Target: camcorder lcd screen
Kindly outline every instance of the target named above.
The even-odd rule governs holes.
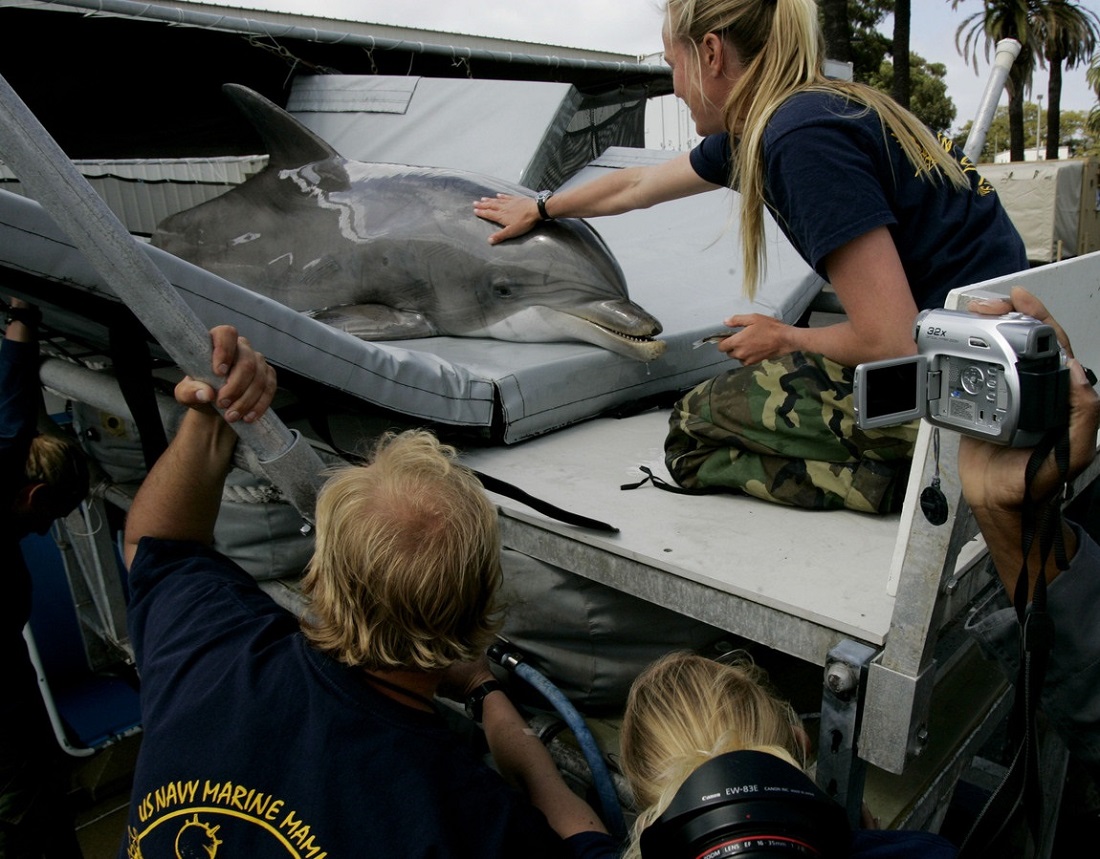
[[[855,380],[856,404],[858,423],[861,428],[871,428],[904,423],[924,416],[927,379],[927,361],[922,357],[909,357],[859,365],[856,369]]]

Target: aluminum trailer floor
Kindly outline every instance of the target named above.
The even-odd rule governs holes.
[[[509,499],[498,496],[506,545],[539,559],[683,613],[810,662],[823,663],[829,649],[846,637],[881,646],[889,630],[894,600],[886,591],[899,516],[876,517],[847,511],[820,512],[781,508],[750,497],[723,494],[691,496],[668,493],[649,484],[626,492],[619,487],[643,479],[642,465],[672,484],[663,464],[663,442],[668,426],[668,412],[662,409],[622,419],[600,418],[507,448],[489,448],[466,452],[463,460],[477,470],[517,485],[551,503],[620,528],[616,535],[580,528],[549,519]]]

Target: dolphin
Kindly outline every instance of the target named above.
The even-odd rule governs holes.
[[[473,200],[500,192],[532,196],[530,189],[490,177],[458,170],[348,160],[285,111],[245,86],[226,84],[224,90],[260,133],[270,157],[265,169],[227,193],[161,221],[151,243],[216,274],[366,340],[388,340],[443,335],[535,342],[581,340],[643,362],[662,355],[666,343],[652,338],[663,330],[659,322],[629,298],[621,269],[599,234],[581,219],[546,221],[524,237],[491,246],[486,239],[496,227],[472,214]]]

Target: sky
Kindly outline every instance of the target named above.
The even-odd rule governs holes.
[[[661,0],[455,0],[241,0],[235,0],[240,7],[315,14],[340,19],[506,38],[543,44],[583,48],[644,56],[661,51]],[[988,75],[990,64],[981,57],[978,74],[964,62],[955,47],[955,31],[969,13],[980,8],[979,0],[965,0],[957,12],[951,9],[950,0],[919,0],[913,3],[911,49],[928,60],[946,64],[948,93],[957,106],[956,130],[975,116]],[[1085,80],[1084,67],[1064,73],[1062,110],[1088,110],[1097,102]],[[1047,72],[1040,68],[1035,73],[1033,96],[1041,94],[1046,102]],[[1100,13],[1100,0],[1084,0],[1083,5]]]

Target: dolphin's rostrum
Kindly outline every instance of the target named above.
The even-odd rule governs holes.
[[[260,132],[270,156],[265,170],[222,196],[165,219],[155,231],[152,243],[227,279],[370,341],[446,335],[525,341],[583,340],[643,362],[660,356],[666,344],[652,338],[662,330],[658,321],[629,299],[621,269],[599,235],[584,221],[569,218],[545,223],[518,239],[490,246],[487,238],[496,228],[472,214],[473,200],[500,192],[532,196],[527,188],[465,171],[346,160],[281,108],[244,86],[226,85],[225,90]]]

